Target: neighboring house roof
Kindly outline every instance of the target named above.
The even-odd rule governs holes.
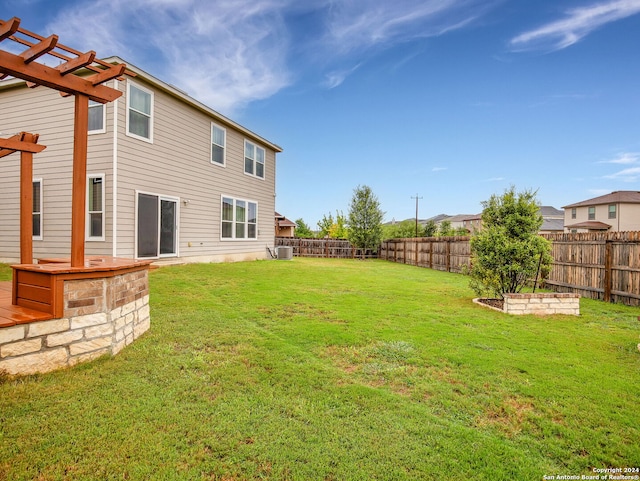
[[[557,231],[562,232],[564,229],[564,219],[543,219],[543,223],[539,230],[544,231]]]
[[[640,191],[615,191],[611,193],[569,205],[563,207],[564,209],[578,207],[600,205],[604,204],[625,203],[640,203]]]
[[[551,218],[556,217],[562,219],[564,218],[564,212],[551,206],[540,206],[539,211],[540,215],[544,218]]]
[[[600,230],[608,230],[612,226],[602,222],[596,221],[587,221],[579,223],[565,226],[566,228],[571,229],[579,229]]]
[[[288,219],[284,216],[280,214],[277,212],[275,212],[275,218],[277,226],[281,228],[288,227],[296,227],[297,225],[296,223]]]
[[[267,140],[243,126],[235,122],[190,96],[176,87],[166,83],[123,59],[116,56],[103,59],[105,62],[114,64],[123,63],[127,65],[127,71],[132,72],[166,93],[184,102],[206,114],[212,117],[217,121],[242,133],[248,137],[265,145],[276,152],[283,152],[281,147]],[[25,84],[24,80],[13,78],[0,81],[0,89]]]

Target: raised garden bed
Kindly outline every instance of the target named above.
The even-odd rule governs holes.
[[[521,315],[527,314],[546,315],[562,314],[567,315],[580,315],[579,295],[570,293],[513,293],[504,295],[504,299],[494,299],[480,298],[472,300],[478,304],[496,310],[510,314]]]

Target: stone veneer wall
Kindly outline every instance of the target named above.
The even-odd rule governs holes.
[[[148,286],[148,268],[109,277],[69,280],[64,283],[64,318],[17,325],[0,329],[0,370],[12,375],[21,375],[45,372],[78,364],[106,354],[115,355],[149,329],[150,325]]]
[[[580,307],[579,305],[580,295],[569,293],[535,293],[527,294],[520,293],[518,294],[504,294],[504,306],[503,311],[509,314],[527,314],[550,315],[555,314],[576,315],[580,315]]]

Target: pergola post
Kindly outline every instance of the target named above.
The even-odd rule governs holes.
[[[86,175],[87,151],[88,111],[89,99],[86,95],[76,94],[75,99],[73,169],[72,192],[71,249],[71,267],[84,267],[85,242],[85,226],[86,190],[87,180]]]
[[[22,151],[20,162],[20,260],[21,264],[29,264],[33,263],[33,222],[32,224],[33,213],[33,153]]]

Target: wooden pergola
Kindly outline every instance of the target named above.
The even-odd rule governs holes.
[[[16,152],[21,152],[20,167],[20,260],[21,264],[29,264],[33,263],[33,251],[32,228],[31,218],[32,212],[33,193],[32,189],[33,165],[33,154],[40,152],[46,148],[45,146],[37,143],[40,135],[24,132],[22,132],[7,139],[0,139],[0,158],[4,157]]]
[[[105,104],[123,95],[120,91],[101,84],[115,78],[121,78],[126,69],[126,64],[110,64],[95,58],[97,54],[93,51],[83,53],[58,43],[58,35],[52,35],[45,38],[20,27],[20,19],[15,17],[7,21],[0,20],[0,42],[8,41],[25,49],[19,54],[0,49],[0,80],[10,76],[25,80],[30,88],[45,86],[59,91],[62,96],[75,96],[72,197],[71,242],[71,267],[84,267],[85,255],[86,172],[88,133],[88,114],[89,100]],[[7,139],[0,139],[0,157],[17,151],[21,152],[21,173],[20,190],[21,204],[20,217],[21,263],[32,263],[31,219],[32,191],[31,155],[46,148],[37,144],[38,136],[24,132]],[[60,61],[59,65],[52,67],[38,61],[47,55]]]

